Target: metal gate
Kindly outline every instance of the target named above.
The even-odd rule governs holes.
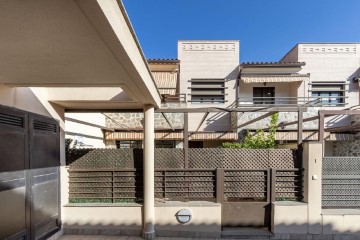
[[[57,121],[53,119],[21,110],[0,105],[0,210],[1,214],[0,223],[0,239],[41,239],[54,232],[59,229],[60,208],[59,207],[59,167],[60,163],[59,152],[59,126]]]
[[[218,188],[224,187],[219,194],[223,193],[222,202],[222,227],[270,227],[271,207],[271,198],[270,194],[271,182],[271,170],[268,169],[264,170],[255,170],[225,169],[222,174],[224,183],[217,183]]]
[[[303,168],[296,168],[280,169],[270,168],[268,169],[217,169],[222,172],[216,174],[223,177],[216,178],[223,181],[217,181],[217,197],[222,204],[222,227],[243,227],[270,228],[271,224],[271,202],[287,200],[294,201],[302,201],[303,197]]]
[[[324,157],[323,160],[322,171],[323,169],[322,188],[322,206],[325,208],[360,208],[360,157]]]

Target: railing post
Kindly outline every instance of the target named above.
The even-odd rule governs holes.
[[[270,202],[271,204],[271,170],[270,167],[267,171],[267,176],[266,180],[267,178],[266,185],[266,196],[267,202]]]
[[[166,170],[164,170],[163,174],[164,172],[164,196],[163,194],[164,198],[166,198],[167,194],[166,195],[167,183],[166,174]]]
[[[114,200],[115,196],[115,174],[113,170],[112,172],[112,203],[115,203],[115,198]]]
[[[222,203],[224,200],[224,169],[222,168],[217,168],[216,171],[216,202],[218,203]]]
[[[271,168],[270,170],[271,172],[271,202],[275,202],[276,200],[276,169]]]

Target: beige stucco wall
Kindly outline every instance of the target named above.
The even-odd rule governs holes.
[[[64,228],[80,228],[103,229],[127,229],[142,230],[142,207],[139,205],[121,206],[117,207],[115,206],[111,206],[107,207],[97,206],[93,204],[86,206],[88,204],[82,204],[82,207],[70,206],[65,206],[64,209],[63,224]]]
[[[339,210],[333,209],[325,209],[322,216],[323,234],[357,234],[360,238],[360,223],[360,212],[357,208],[352,210],[346,209]]]
[[[308,234],[308,206],[306,203],[290,202],[276,202],[272,203],[273,219],[273,225],[271,231],[276,234],[283,233]]]
[[[156,221],[155,230],[162,232],[162,235],[167,236],[175,236],[176,231],[185,232],[191,232],[206,233],[213,234],[213,237],[219,237],[221,234],[221,205],[211,203],[206,206],[199,206],[202,204],[198,204],[194,203],[183,203],[183,205],[167,206],[160,206],[156,207],[155,211]],[[183,224],[179,223],[176,218],[176,213],[182,209],[189,209],[193,217],[189,223]],[[170,231],[174,232],[172,235]]]
[[[206,236],[221,237],[221,205],[212,203],[207,204],[203,203],[201,204],[196,202],[182,203],[177,202],[172,204],[161,204],[155,207],[155,228],[158,236],[184,236],[190,234],[193,236]],[[84,229],[93,230],[92,233],[110,229],[119,230],[118,235],[122,235],[130,230],[134,233],[141,234],[142,224],[142,206],[138,204],[101,205],[87,204],[71,204],[64,207],[63,226],[67,231],[73,229]],[[182,209],[189,209],[192,214],[192,221],[186,224],[180,224],[176,219],[176,213]]]

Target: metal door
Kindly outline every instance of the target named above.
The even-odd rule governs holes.
[[[30,182],[31,190],[30,194],[31,204],[31,233],[32,239],[39,239],[43,238],[59,229],[59,215],[60,211],[59,204],[59,167],[60,163],[59,142],[59,126],[56,120],[39,115],[33,114],[29,114],[29,131],[30,175]]]
[[[270,185],[270,170],[255,170],[225,169],[223,175],[224,182],[222,208],[222,227],[270,227],[271,219]]]
[[[60,163],[59,152],[59,126],[56,120],[17,109],[0,105],[0,214],[0,239],[40,239],[45,238],[59,229],[60,210],[59,205],[59,167]]]
[[[28,159],[27,118],[28,116],[26,112],[18,110],[14,108],[5,107],[0,105],[0,239],[19,239],[28,237],[27,234],[27,222],[26,217],[30,216],[26,211],[26,204],[28,203],[26,200],[26,174],[25,169],[28,168]]]

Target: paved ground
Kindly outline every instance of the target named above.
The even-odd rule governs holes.
[[[58,239],[61,240],[144,240],[140,237],[132,236],[113,236],[85,235],[65,235]],[[214,238],[179,238],[161,237],[157,237],[156,240],[217,240]],[[232,240],[230,239],[225,239],[228,240]],[[257,240],[255,239],[250,239],[253,240]],[[247,239],[243,239],[241,240],[245,240]]]

